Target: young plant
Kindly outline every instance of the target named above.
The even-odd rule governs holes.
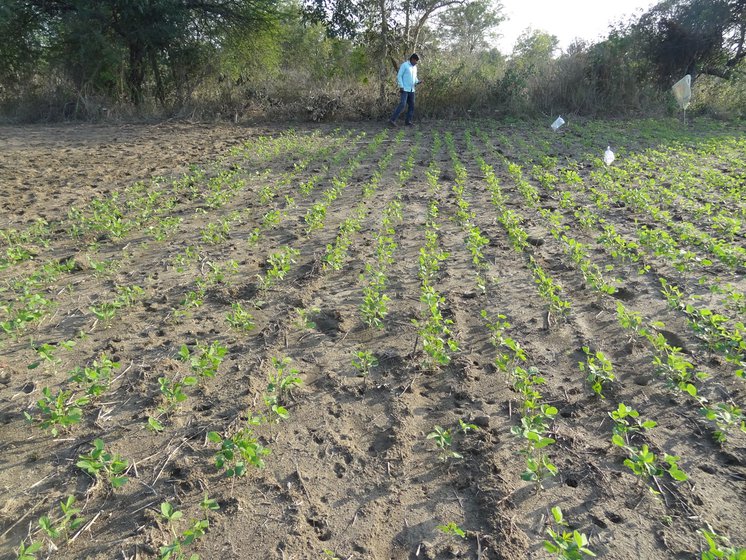
[[[68,496],[65,501],[60,502],[61,517],[55,520],[46,515],[39,518],[39,527],[43,530],[50,540],[54,541],[63,536],[66,542],[70,537],[70,533],[75,531],[85,522],[85,518],[80,515],[81,510],[73,506],[76,501],[74,496]]]
[[[552,541],[546,539],[543,543],[545,549],[549,552],[557,555],[556,558],[563,560],[582,560],[583,555],[594,557],[597,555],[588,548],[589,543],[588,537],[584,534],[576,530],[569,532],[564,529],[570,525],[564,520],[563,514],[559,506],[554,506],[551,511],[557,528],[556,532],[551,526],[547,528],[547,533]]]
[[[215,455],[215,464],[218,469],[224,469],[227,477],[240,477],[246,474],[247,466],[252,466],[262,469],[265,465],[263,457],[269,454],[270,450],[264,447],[254,435],[252,429],[247,425],[230,437],[224,437],[214,431],[208,433],[208,440],[221,445],[220,449]]]
[[[451,449],[452,443],[452,435],[450,430],[435,425],[433,431],[427,434],[427,439],[432,439],[435,443],[439,450],[439,457],[440,461],[444,462],[450,459],[459,459],[464,457]]]
[[[459,428],[461,432],[465,435],[466,435],[471,431],[476,431],[480,428],[475,424],[465,422],[463,419],[459,419]]]
[[[311,307],[307,309],[298,308],[294,309],[297,315],[297,319],[294,324],[297,328],[310,330],[316,328],[316,323],[311,318],[321,312],[320,308],[316,307]]]
[[[160,547],[159,552],[159,560],[188,560],[184,550],[193,544],[198,539],[205,535],[209,526],[208,510],[205,510],[205,519],[193,519],[187,529],[178,534],[177,529],[177,525],[179,520],[183,518],[183,512],[175,510],[171,504],[167,502],[162,502],[160,506],[160,516],[166,523],[173,538],[170,544]],[[199,560],[199,556],[196,554],[189,555],[189,560]],[[211,500],[214,507],[208,509],[215,510],[220,508],[215,501]]]
[[[466,538],[466,532],[454,522],[451,521],[446,524],[436,526],[436,529],[446,535],[454,535],[464,539]]]
[[[379,329],[383,329],[384,325],[383,320],[388,313],[387,304],[390,300],[387,295],[374,286],[367,286],[363,288],[364,298],[360,308],[363,319],[367,326]]]
[[[122,458],[117,454],[106,451],[103,439],[95,439],[90,453],[86,455],[80,455],[76,466],[83,470],[96,480],[105,480],[109,482],[114,490],[122,486],[129,480],[125,473],[129,467],[128,461]]]
[[[608,414],[614,422],[613,432],[615,437],[621,438],[613,443],[622,446],[629,443],[629,439],[631,435],[642,430],[647,430],[657,426],[656,422],[651,420],[643,421],[639,420],[639,412],[627,406],[623,403],[619,403],[617,409]]]
[[[709,420],[714,422],[718,428],[713,434],[715,441],[722,444],[726,442],[729,434],[733,429],[738,428],[746,434],[746,417],[739,407],[725,403],[720,403],[713,407],[705,406],[699,412]]]
[[[231,312],[226,315],[226,320],[233,329],[246,332],[253,330],[255,327],[251,313],[245,310],[240,303],[233,303],[231,306]]]
[[[77,383],[84,387],[88,396],[92,397],[97,397],[107,390],[110,383],[113,370],[120,367],[120,362],[114,362],[103,353],[98,359],[93,361],[92,365],[81,368],[77,367],[71,373],[69,380]]]
[[[36,554],[39,552],[43,545],[43,542],[39,541],[31,541],[27,547],[22,541],[19,546],[16,552],[16,560],[37,560]]]
[[[629,456],[624,461],[624,465],[628,467],[636,475],[645,481],[651,478],[655,480],[665,472],[668,472],[673,479],[679,481],[685,481],[689,477],[678,466],[679,457],[665,454],[663,459],[664,464],[659,463],[657,456],[649,449],[647,444],[637,447],[625,444],[621,438],[615,435],[612,439],[612,443],[621,447],[626,450]],[[657,492],[651,489],[653,493]]]
[[[579,362],[579,367],[581,372],[587,372],[587,380],[596,394],[602,398],[605,398],[602,392],[604,385],[615,380],[612,364],[600,350],[592,354],[588,346],[581,348],[586,355],[586,362]]]
[[[360,376],[367,378],[372,368],[378,366],[378,360],[373,353],[368,350],[363,350],[356,352],[356,357],[352,361],[352,365],[357,369]]]
[[[227,348],[221,345],[220,341],[214,341],[208,346],[198,342],[194,351],[190,351],[186,344],[182,345],[179,352],[179,357],[184,361],[190,364],[192,371],[196,373],[199,377],[213,377],[217,374],[218,368],[227,353]]]
[[[42,391],[42,398],[37,401],[37,406],[40,412],[41,419],[38,425],[43,429],[49,429],[53,437],[57,437],[61,431],[65,431],[72,425],[80,422],[82,418],[82,411],[81,407],[87,405],[90,401],[88,397],[73,397],[73,391],[61,391],[55,395],[52,395],[51,390],[46,386]],[[25,411],[24,415],[29,422],[33,422],[35,418]]]
[[[272,362],[273,371],[270,372],[269,379],[266,392],[264,396],[264,401],[269,411],[267,420],[271,422],[275,422],[289,417],[289,413],[284,405],[286,400],[287,395],[290,395],[293,388],[302,384],[302,380],[297,369],[290,367],[291,359],[287,357],[280,359],[273,357]]]
[[[279,280],[283,280],[300,254],[299,250],[292,248],[288,246],[284,246],[278,251],[269,256],[266,264],[267,270],[264,276],[259,276],[259,280],[260,288],[265,290],[271,287]]]
[[[708,546],[708,551],[702,551],[701,560],[746,560],[746,548],[735,548],[731,547],[728,539],[710,530],[701,529],[699,532],[704,538]]]
[[[34,349],[39,359],[35,362],[28,365],[28,369],[36,369],[42,363],[46,363],[55,366],[59,365],[62,361],[56,354],[60,349],[70,350],[77,343],[73,340],[59,342],[57,345],[53,344],[44,343]]]

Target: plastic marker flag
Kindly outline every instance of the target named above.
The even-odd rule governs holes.
[[[557,131],[565,122],[560,115],[552,124],[551,127],[554,131]]]
[[[673,92],[678,103],[684,111],[686,110],[690,103],[691,99],[691,75],[687,74],[672,87]]]
[[[607,148],[605,152],[604,153],[603,159],[604,163],[608,166],[612,164],[613,163],[615,159],[615,155],[611,149],[608,145]]]

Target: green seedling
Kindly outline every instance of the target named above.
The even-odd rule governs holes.
[[[188,309],[191,308],[198,308],[203,304],[205,292],[203,289],[197,289],[199,290],[190,291],[185,294],[184,299],[179,303],[184,307]]]
[[[113,370],[120,367],[120,363],[111,361],[107,356],[102,354],[98,360],[94,360],[92,365],[81,368],[77,367],[71,373],[69,380],[77,383],[86,389],[86,394],[92,397],[97,397],[107,390],[110,383]]]
[[[614,421],[613,434],[623,439],[624,443],[629,444],[629,437],[633,434],[642,430],[647,430],[657,426],[656,422],[651,420],[643,421],[639,420],[639,412],[631,408],[620,402],[617,409],[608,414]]]
[[[551,540],[545,540],[543,544],[546,551],[557,555],[556,558],[563,560],[582,560],[583,556],[595,557],[597,555],[588,548],[589,542],[588,537],[584,534],[576,530],[569,532],[564,529],[569,525],[564,519],[563,514],[559,506],[554,506],[551,511],[555,522],[557,526],[557,532],[551,526],[547,528],[547,533]]]
[[[19,546],[16,552],[17,553],[16,560],[37,560],[36,554],[39,552],[43,545],[42,541],[31,541],[27,547],[22,541]]]
[[[356,357],[352,361],[352,365],[357,369],[360,376],[365,377],[369,375],[372,368],[378,366],[378,360],[373,353],[367,350],[363,350],[356,352]]]
[[[59,519],[54,520],[47,516],[42,516],[39,520],[39,526],[49,538],[53,542],[63,536],[66,542],[70,537],[70,533],[75,531],[85,522],[85,518],[80,515],[81,510],[74,507],[76,501],[74,496],[68,496],[65,501],[60,501],[60,508],[62,515]]]
[[[179,352],[180,359],[190,364],[192,371],[196,373],[199,377],[213,377],[217,374],[219,366],[227,353],[227,348],[221,345],[220,341],[214,341],[208,346],[201,343],[198,343],[193,351],[190,351],[186,344],[182,345]]]
[[[252,315],[242,307],[241,303],[235,303],[231,305],[231,312],[226,315],[226,320],[233,329],[245,332],[249,332],[255,328]]]
[[[184,218],[176,217],[165,217],[167,218],[162,218],[154,225],[149,226],[148,231],[152,234],[154,241],[163,241],[174,234],[182,222]]]
[[[176,268],[177,272],[183,272],[189,264],[198,262],[200,258],[199,249],[193,246],[187,246],[182,253],[175,255],[172,259],[173,264]]]
[[[205,276],[205,282],[207,286],[213,286],[224,283],[228,275],[234,275],[238,273],[239,266],[236,260],[232,259],[226,262],[222,265],[209,262],[206,263],[208,268],[207,274]]]
[[[266,290],[275,284],[279,280],[283,280],[300,254],[299,250],[287,246],[284,247],[269,256],[266,264],[267,270],[264,276],[259,276],[259,282],[261,290]]]
[[[307,226],[306,229],[306,235],[310,234],[314,230],[322,228],[326,217],[327,207],[327,203],[319,202],[311,206],[304,217]]]
[[[96,439],[93,443],[93,447],[89,454],[85,455],[80,455],[76,466],[83,470],[96,480],[107,480],[111,485],[115,490],[123,485],[129,480],[125,473],[129,467],[128,461],[123,459],[117,454],[112,453],[105,450],[105,445],[103,439]]]
[[[289,412],[285,406],[286,398],[290,395],[293,388],[302,384],[302,380],[297,369],[290,367],[291,359],[287,357],[280,359],[273,357],[272,362],[273,369],[268,376],[268,384],[263,399],[269,411],[267,419],[270,422],[276,422],[289,418]]]
[[[221,445],[220,449],[215,456],[215,464],[218,469],[224,469],[227,477],[240,477],[246,474],[247,466],[252,466],[262,469],[265,465],[263,457],[269,454],[270,450],[264,447],[254,435],[252,430],[246,425],[231,437],[223,437],[217,432],[208,432],[208,440]]]
[[[588,346],[581,348],[586,355],[586,362],[579,362],[580,371],[587,373],[587,380],[596,394],[602,398],[605,398],[602,392],[605,384],[612,383],[615,379],[612,364],[600,350],[592,354]]]
[[[261,236],[261,229],[257,227],[256,226],[249,234],[247,238],[247,242],[251,245],[255,245],[259,240]]]
[[[115,316],[118,308],[114,303],[110,302],[104,302],[98,305],[92,306],[88,309],[95,315],[97,319],[101,321],[105,324],[109,324]]]
[[[189,397],[183,391],[184,388],[196,385],[198,382],[198,377],[194,376],[187,376],[180,380],[170,380],[165,377],[158,378],[160,393],[165,405],[162,411],[167,414],[178,407],[180,403],[184,402]]]
[[[16,304],[12,302],[6,305],[0,305],[0,310],[2,310],[10,317],[5,321],[0,321],[0,328],[7,334],[15,336],[30,324],[42,318],[45,314],[45,309],[52,305],[52,301],[48,300],[38,293],[33,293],[25,292],[20,300],[21,306],[16,308]]]
[[[383,320],[388,313],[387,304],[390,300],[388,296],[380,291],[377,287],[371,286],[366,286],[363,290],[364,298],[360,309],[363,320],[368,327],[380,329],[384,328]]]
[[[702,551],[701,560],[746,560],[746,548],[737,548],[731,547],[728,539],[714,532],[715,531],[702,529],[698,531],[704,538],[708,546],[708,551]]]
[[[459,419],[459,428],[464,435],[466,435],[471,431],[476,431],[479,429],[477,425],[470,423],[465,422],[463,419]]]
[[[656,455],[649,449],[648,445],[644,444],[640,448],[633,446],[627,445],[621,437],[615,434],[612,438],[612,443],[625,449],[629,456],[623,463],[627,467],[642,480],[655,479],[667,471],[674,480],[681,481],[685,481],[689,477],[678,466],[679,457],[665,454],[663,459],[664,464],[660,463]],[[657,492],[650,489],[653,493]]]
[[[746,417],[739,407],[725,403],[720,403],[713,407],[705,406],[699,412],[709,420],[714,422],[718,428],[713,434],[715,441],[722,444],[726,442],[729,434],[733,429],[739,428],[742,432],[746,433]]]
[[[316,307],[311,307],[307,309],[296,308],[295,311],[297,318],[294,324],[297,328],[311,330],[316,328],[316,323],[311,318],[321,312],[320,308]]]
[[[427,434],[427,439],[432,439],[435,443],[439,450],[439,457],[440,461],[444,462],[450,459],[459,459],[464,457],[451,449],[452,443],[452,435],[450,431],[439,426],[435,425],[433,431]]]
[[[41,419],[38,425],[43,429],[49,429],[53,437],[57,437],[61,431],[65,431],[72,425],[80,422],[82,418],[82,407],[86,405],[90,402],[88,397],[74,397],[72,391],[61,391],[55,395],[52,395],[51,390],[46,386],[42,391],[42,398],[37,401],[37,406],[40,412]],[[29,422],[34,422],[34,418],[28,413],[24,411],[24,415]]]
[[[35,362],[28,365],[28,369],[36,369],[42,363],[46,363],[55,366],[60,364],[63,361],[55,355],[60,349],[68,350],[72,349],[76,344],[74,340],[70,340],[68,341],[60,341],[57,345],[45,343],[35,348],[34,349],[39,359]]]
[[[454,535],[464,539],[466,538],[466,534],[464,530],[459,527],[456,523],[451,521],[446,524],[436,526],[436,529],[446,535]]]
[[[205,519],[208,519],[209,513],[211,511],[216,511],[220,509],[218,502],[214,499],[210,498],[206,492],[203,499],[200,503],[200,508],[204,513]]]
[[[205,535],[209,526],[209,519],[207,518],[192,521],[188,528],[179,534],[176,529],[177,522],[184,517],[182,512],[175,510],[171,504],[167,502],[163,502],[160,506],[160,513],[161,517],[166,522],[173,537],[171,544],[160,547],[159,552],[159,560],[187,560],[185,549],[193,544],[198,539]],[[199,560],[198,554],[190,554],[189,560]]]
[[[160,505],[160,513],[161,517],[169,526],[173,532],[173,524],[177,521],[182,518],[183,515],[181,511],[178,511],[174,509],[173,505],[168,502],[162,502]]]
[[[230,222],[226,219],[216,223],[210,223],[200,231],[201,240],[205,243],[210,244],[220,244],[229,239],[230,229]]]

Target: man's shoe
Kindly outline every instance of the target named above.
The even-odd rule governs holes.
[[[408,126],[413,126],[413,122],[405,122],[405,125]]]
[[[397,123],[395,121],[389,120],[388,122],[389,126],[394,128],[397,127]]]

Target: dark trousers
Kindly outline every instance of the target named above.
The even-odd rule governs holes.
[[[407,105],[407,112],[405,118],[405,123],[411,123],[413,118],[415,103],[415,92],[400,92],[400,100],[390,119],[393,123],[397,120],[406,105]]]

